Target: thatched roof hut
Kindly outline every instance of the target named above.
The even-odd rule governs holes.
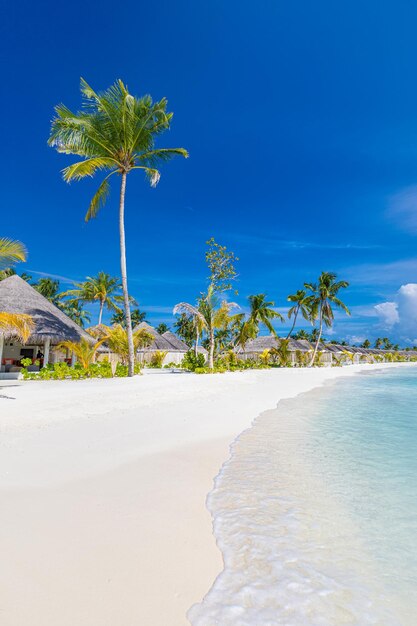
[[[167,331],[162,334],[163,338],[167,339],[174,349],[176,349],[183,352],[187,352],[190,349],[189,346],[176,335],[172,332],[171,331]]]
[[[29,284],[16,274],[0,281],[0,311],[9,313],[30,315],[33,320],[35,329],[30,339],[30,343],[44,343],[47,339],[52,344],[57,344],[63,341],[68,340],[77,342],[84,338],[91,341],[91,337],[62,311],[49,301]]]

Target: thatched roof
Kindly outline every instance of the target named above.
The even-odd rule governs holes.
[[[135,327],[135,330],[140,329],[144,329],[152,335],[154,339],[152,343],[147,347],[139,349],[139,352],[151,352],[155,351],[174,352],[186,352],[189,350],[188,346],[172,333],[168,331],[162,335],[157,332],[156,329],[146,322],[142,322]],[[171,338],[174,337],[175,341]]]
[[[162,334],[162,338],[163,337],[169,341],[169,342],[176,350],[186,352],[189,350],[189,346],[176,335],[172,332],[171,331],[167,331]]]
[[[66,340],[78,342],[81,338],[92,339],[86,332],[57,307],[49,301],[18,275],[13,275],[0,282],[0,311],[17,314],[26,314],[31,316],[35,325],[35,330],[28,343],[44,342],[49,337],[53,345]]]
[[[265,350],[268,350],[279,347],[279,343],[282,338],[278,338],[273,335],[266,336],[259,336],[256,338],[248,341],[244,348],[240,347],[236,350],[239,353],[249,354],[254,353],[261,353]],[[288,349],[291,351],[311,352],[313,348],[311,344],[306,340],[299,340],[289,339]]]

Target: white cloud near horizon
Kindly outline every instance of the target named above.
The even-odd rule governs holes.
[[[380,324],[384,329],[392,331],[399,340],[417,343],[417,283],[409,283],[401,286],[396,295],[393,301],[386,302],[379,304],[374,307],[380,320]]]

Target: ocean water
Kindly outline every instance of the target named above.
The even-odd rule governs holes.
[[[213,517],[214,533],[224,560],[224,568],[203,600],[189,609],[188,618],[193,626],[368,626],[417,626],[417,366],[363,374],[336,382],[293,399],[281,402],[276,410],[265,413],[233,443],[231,456],[219,474],[207,502]]]

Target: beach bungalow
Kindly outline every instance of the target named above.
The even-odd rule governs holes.
[[[190,348],[172,332],[168,331],[160,335],[156,330],[156,329],[146,322],[142,322],[134,328],[136,329],[143,328],[153,336],[153,341],[148,347],[140,348],[137,352],[139,362],[144,364],[149,363],[156,352],[162,352],[166,353],[163,362],[164,365],[170,363],[180,364],[183,358]]]
[[[70,355],[57,351],[56,347],[60,342],[68,340],[77,342],[84,338],[93,342],[91,337],[62,311],[16,274],[0,281],[0,311],[17,314],[25,314],[31,316],[34,323],[34,331],[27,343],[23,344],[9,333],[0,333],[0,375],[11,374],[17,375],[21,368],[21,359],[28,358],[39,361],[41,367],[49,363],[66,360],[71,361]]]

